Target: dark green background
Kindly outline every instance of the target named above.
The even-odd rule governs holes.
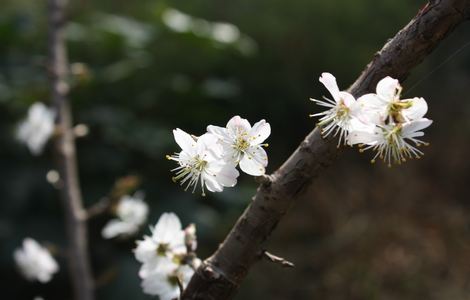
[[[131,174],[139,175],[143,180],[141,187],[151,208],[149,223],[155,223],[162,211],[175,211],[185,223],[196,222],[199,235],[199,255],[203,258],[211,254],[250,200],[257,186],[251,177],[242,174],[237,187],[204,197],[186,192],[171,182],[170,170],[174,165],[163,157],[178,150],[170,132],[176,126],[199,136],[208,124],[223,125],[234,115],[240,115],[254,122],[263,118],[271,123],[268,171],[273,171],[283,162],[316,123],[307,116],[319,110],[307,99],[328,94],[317,80],[324,70],[333,73],[344,90],[357,77],[376,51],[414,16],[425,1],[330,0],[326,1],[224,0],[181,1],[73,0],[69,10],[68,44],[71,63],[83,63],[89,71],[70,79],[75,122],[89,124],[90,135],[78,141],[78,154],[84,199],[87,207],[106,194],[117,178]],[[236,299],[470,299],[470,207],[469,203],[470,145],[470,47],[460,48],[470,41],[470,24],[464,24],[415,70],[404,84],[405,96],[425,96],[430,108],[428,115],[435,122],[426,132],[426,140],[432,143],[422,159],[389,169],[383,164],[369,165],[370,153],[360,154],[354,149],[346,149],[338,160],[314,185],[283,220],[269,243],[271,251],[294,262],[297,268],[287,270],[265,263],[258,264],[243,285]],[[3,0],[0,16],[0,277],[3,299],[30,299],[39,294],[47,300],[71,299],[64,257],[58,250],[61,271],[46,285],[27,283],[15,270],[11,254],[26,235],[59,248],[64,246],[64,223],[57,191],[45,180],[45,174],[54,166],[50,146],[41,157],[32,157],[25,147],[14,140],[14,128],[34,101],[48,102],[46,63],[47,46],[45,1]],[[112,216],[103,216],[90,222],[90,245],[94,272],[98,282],[98,299],[151,299],[142,293],[137,273],[139,266],[131,251],[135,241],[105,241],[100,236],[101,227]],[[162,23],[161,12],[171,7],[207,21],[228,22],[238,26],[244,38],[243,44],[224,44],[190,33],[174,33]]]

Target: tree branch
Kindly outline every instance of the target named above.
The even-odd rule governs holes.
[[[61,128],[61,134],[55,138],[55,146],[59,173],[62,180],[61,195],[65,211],[66,229],[68,241],[68,256],[69,270],[76,300],[93,300],[93,283],[88,254],[87,231],[78,176],[75,145],[70,104],[67,96],[69,87],[67,83],[68,65],[65,41],[65,15],[67,0],[48,0],[49,24],[49,39],[48,43],[49,53],[49,65],[52,100],[58,115],[57,126]]]
[[[323,140],[318,129],[314,129],[280,168],[272,175],[263,179],[252,201],[219,248],[196,272],[182,296],[183,300],[207,299],[212,300],[232,299],[241,283],[254,263],[258,261],[265,242],[290,207],[319,174],[334,161],[339,151],[336,147],[337,140]],[[349,89],[353,95],[358,96],[374,90],[378,81],[388,75],[403,81],[412,68],[419,64],[454,28],[470,16],[470,0],[435,0],[428,2],[408,24],[374,56],[372,61]]]

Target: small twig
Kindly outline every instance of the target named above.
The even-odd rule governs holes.
[[[86,216],[87,219],[91,219],[95,217],[104,213],[110,209],[110,200],[108,197],[104,197],[87,209]]]
[[[279,264],[283,267],[287,268],[291,268],[295,267],[294,263],[291,262],[283,258],[272,254],[265,250],[263,250],[262,254],[263,258],[267,259],[272,262],[278,264]]]
[[[260,176],[255,177],[255,181],[260,184],[269,184],[273,181],[273,177],[274,176],[265,174]]]
[[[102,198],[97,202],[87,209],[86,214],[86,218],[89,219],[93,218],[106,212],[112,210],[121,197],[129,193],[137,188],[140,184],[140,178],[134,175],[130,175],[118,179],[114,184],[108,195]]]

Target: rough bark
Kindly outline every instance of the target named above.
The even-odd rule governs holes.
[[[339,151],[336,147],[337,140],[323,140],[318,129],[314,129],[280,168],[271,176],[265,177],[251,203],[244,212],[219,248],[196,272],[182,296],[183,300],[205,299],[216,300],[231,299],[254,263],[261,259],[265,242],[278,223],[299,196],[325,168],[333,162]],[[437,0],[428,2],[406,26],[378,52],[349,90],[353,95],[358,96],[374,91],[378,81],[388,75],[403,81],[407,76],[412,68],[419,64],[454,28],[470,16],[470,0]]]
[[[72,128],[72,120],[70,103],[67,97],[69,87],[67,83],[68,71],[68,64],[65,41],[65,15],[67,0],[48,0],[49,24],[49,64],[51,95],[53,105],[58,115],[56,123],[59,129],[60,133],[55,140],[56,159],[61,180],[61,196],[65,211],[66,231],[68,242],[67,252],[70,276],[71,276],[75,299],[80,300],[93,300],[93,283],[88,254],[87,231],[78,176],[74,134]]]

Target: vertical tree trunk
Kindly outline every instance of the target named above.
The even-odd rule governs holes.
[[[77,164],[74,135],[72,128],[72,119],[70,105],[67,95],[69,87],[67,83],[68,65],[65,41],[65,12],[68,0],[48,0],[49,26],[49,63],[51,94],[53,105],[58,115],[56,123],[61,133],[55,138],[56,157],[61,180],[61,196],[65,211],[66,230],[68,241],[68,257],[69,269],[76,300],[93,300],[93,281],[90,268],[88,253],[86,219],[83,207],[77,169]]]

